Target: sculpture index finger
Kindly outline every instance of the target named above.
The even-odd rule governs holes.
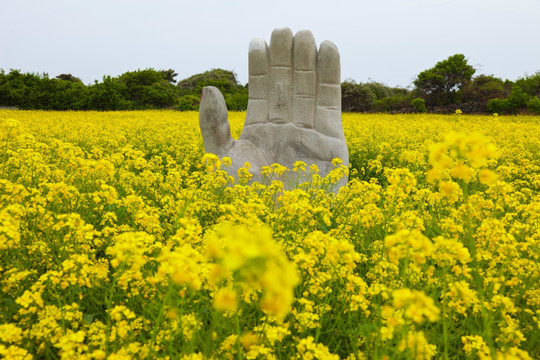
[[[255,38],[250,41],[248,56],[249,80],[248,86],[249,94],[249,99],[246,118],[246,125],[260,123],[266,123],[268,120],[269,109],[268,105],[269,99],[269,60],[268,47],[264,39],[260,38]]]
[[[338,50],[335,44],[329,41],[324,41],[320,46],[317,63],[318,81],[317,103],[315,125],[315,129],[322,134],[337,138],[343,138],[344,136],[341,121],[341,96],[340,73],[340,58]]]

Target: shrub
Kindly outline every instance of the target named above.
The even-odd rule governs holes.
[[[426,113],[427,111],[426,105],[425,104],[425,100],[421,98],[416,98],[412,100],[411,101],[411,106],[413,106],[415,110],[415,112],[420,113]]]
[[[479,75],[463,88],[463,101],[466,102],[470,101],[487,103],[490,100],[496,98],[505,98],[509,93],[511,88],[511,84],[507,84],[502,80],[493,76],[483,75]]]
[[[523,89],[517,84],[515,84],[506,100],[508,101],[508,110],[513,113],[517,113],[520,108],[524,107],[529,99],[529,95],[523,91]]]
[[[371,88],[365,84],[358,84],[353,81],[346,81],[341,85],[342,99],[342,110],[346,112],[360,112],[369,111],[373,109],[376,100],[376,96]]]
[[[213,69],[203,73],[194,75],[186,79],[179,81],[177,85],[182,95],[200,93],[203,87],[208,86],[216,86],[223,94],[236,91],[239,86],[235,72],[221,69]]]
[[[364,84],[370,88],[378,100],[389,97],[393,97],[402,94],[408,94],[409,90],[399,87],[390,87],[382,83],[372,81]]]
[[[168,82],[163,80],[157,83],[144,87],[141,93],[142,97],[140,107],[145,109],[150,108],[170,108],[174,106],[177,101],[177,94],[176,87]]]
[[[174,79],[174,73],[170,75],[170,71],[159,71],[149,68],[149,69],[127,72],[112,80],[124,84],[122,94],[124,98],[132,103],[134,109],[163,108],[171,107],[176,103],[177,93],[177,88],[169,81]]]
[[[228,110],[237,111],[242,111],[247,109],[248,102],[249,98],[249,95],[247,90],[242,90],[244,91],[239,91],[235,93],[229,94],[226,95],[225,99]]]
[[[400,111],[410,106],[411,96],[410,94],[402,93],[398,93],[394,96],[392,96],[381,98],[380,100],[376,100],[374,107],[374,111],[381,112]]]
[[[536,97],[532,97],[527,103],[527,106],[530,111],[538,115],[540,115],[540,98]]]
[[[492,113],[496,113],[499,114],[503,112],[504,111],[508,110],[508,101],[505,99],[500,98],[496,98],[488,101],[487,106],[488,110]]]
[[[31,110],[32,109],[39,109],[41,104],[43,94],[42,90],[45,79],[48,80],[48,76],[44,74],[23,73],[18,70],[13,69],[7,74],[2,70],[0,73],[0,106],[15,107],[21,109]]]
[[[200,97],[198,97],[194,95],[185,95],[181,97],[180,97],[178,101],[177,110],[184,111],[194,111],[198,110],[200,102]]]
[[[500,113],[504,111],[509,113],[516,114],[519,112],[519,109],[525,107],[528,103],[530,96],[524,92],[522,88],[519,85],[515,84],[512,89],[509,95],[504,99],[499,98],[493,99],[489,101],[487,106],[489,111],[493,113]]]
[[[85,103],[85,107],[89,109],[105,111],[110,110],[128,110],[132,108],[133,104],[123,96],[127,93],[127,87],[126,83],[117,81],[113,78],[109,76],[104,76],[101,83],[97,82],[88,88],[88,96]]]
[[[521,78],[516,81],[516,85],[517,85],[527,94],[533,96],[540,96],[540,71],[532,75]]]

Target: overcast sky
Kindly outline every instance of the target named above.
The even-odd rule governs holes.
[[[62,73],[70,73],[80,78],[87,84],[102,79],[103,75],[117,76],[127,71],[149,68],[160,69],[173,69],[179,74],[177,80],[215,68],[222,68],[236,72],[241,83],[247,83],[247,58],[249,41],[254,37],[269,39],[273,28],[288,26],[294,33],[303,29],[311,29],[318,44],[325,40],[332,40],[340,49],[343,81],[348,78],[358,82],[377,81],[392,86],[410,86],[418,73],[457,53],[462,53],[477,70],[477,74],[486,74],[512,80],[540,71],[540,0],[299,0],[191,0],[187,1],[157,0],[0,0],[0,68],[6,71],[13,68],[28,72],[45,72],[54,77]]]

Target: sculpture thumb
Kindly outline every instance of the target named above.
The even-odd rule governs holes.
[[[227,152],[233,145],[233,140],[231,135],[226,104],[223,96],[217,87],[209,86],[202,88],[199,112],[199,123],[204,142],[205,152],[214,154],[221,156]]]

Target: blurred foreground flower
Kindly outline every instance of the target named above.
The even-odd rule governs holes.
[[[262,290],[262,297],[259,304],[262,309],[279,318],[283,318],[289,311],[294,298],[293,290],[299,281],[296,266],[286,258],[279,245],[273,240],[271,231],[268,227],[259,225],[248,228],[244,226],[233,225],[228,223],[224,223],[217,226],[207,237],[207,255],[211,258],[215,259],[216,263],[223,267],[225,272],[233,273],[234,282],[233,286],[240,289],[244,292]],[[220,310],[234,310],[236,306],[235,300],[236,292],[229,288],[222,288],[216,293],[213,306]]]

